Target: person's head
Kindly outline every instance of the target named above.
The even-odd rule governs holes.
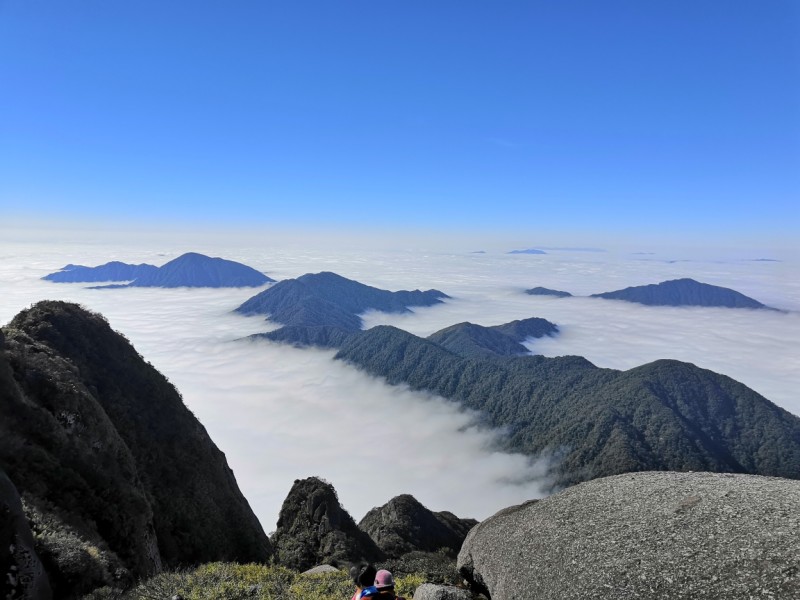
[[[376,575],[376,570],[374,566],[366,562],[362,562],[354,565],[350,568],[350,575],[355,585],[359,588],[363,589],[373,585]]]
[[[376,572],[374,583],[375,587],[379,590],[393,590],[395,584],[393,578],[392,573],[387,570],[383,569]]]

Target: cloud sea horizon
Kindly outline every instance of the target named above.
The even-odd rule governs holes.
[[[274,528],[280,506],[295,479],[318,474],[336,486],[342,504],[356,519],[400,493],[410,493],[431,509],[482,519],[502,508],[543,494],[549,483],[543,479],[549,456],[535,460],[494,450],[493,442],[504,433],[476,427],[473,416],[439,397],[388,384],[332,358],[336,352],[241,339],[278,326],[259,317],[244,317],[231,311],[262,289],[87,289],[90,284],[55,284],[40,279],[68,263],[95,266],[113,260],[161,265],[189,250],[245,263],[278,280],[328,270],[369,285],[390,290],[437,288],[453,298],[446,303],[400,315],[373,312],[363,315],[365,328],[388,323],[423,337],[463,320],[489,326],[527,317],[541,317],[558,324],[561,334],[529,343],[530,351],[547,356],[581,355],[600,367],[627,369],[664,357],[686,361],[737,379],[793,414],[800,415],[800,271],[796,255],[743,249],[698,251],[676,244],[659,248],[643,243],[621,248],[586,240],[529,235],[528,240],[472,237],[443,238],[428,246],[420,235],[412,242],[294,234],[254,236],[152,235],[131,230],[125,235],[87,238],[79,232],[48,239],[9,234],[0,238],[0,324],[5,325],[17,312],[42,299],[70,300],[104,315],[178,390],[226,456],[242,490],[267,532]],[[586,297],[560,298],[527,296],[523,289],[539,286],[565,290],[579,296],[684,277],[735,289],[781,311],[739,309],[654,307]],[[549,247],[544,255],[508,255],[511,249]]]

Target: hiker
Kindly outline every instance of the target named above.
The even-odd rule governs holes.
[[[358,600],[362,598],[366,598],[377,595],[378,591],[374,584],[376,574],[376,570],[374,566],[368,563],[364,562],[354,565],[350,569],[350,575],[356,587],[356,591],[353,595],[351,600]]]
[[[378,591],[377,595],[372,596],[373,599],[378,600],[406,600],[402,597],[396,596],[394,590],[394,582],[392,573],[387,570],[383,569],[378,571],[375,577],[374,584]]]

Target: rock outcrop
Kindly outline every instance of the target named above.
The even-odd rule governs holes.
[[[103,317],[68,303],[46,301],[20,313],[4,328],[5,340],[0,354],[0,463],[20,491],[37,539],[37,548],[58,598],[76,597],[100,585],[123,585],[133,578],[156,573],[164,566],[174,567],[218,560],[265,561],[272,555],[269,541],[241,492],[225,459],[167,379],[142,358],[123,336],[113,331]]]
[[[419,586],[414,593],[413,600],[472,600],[473,596],[469,591],[451,586],[438,585],[426,583]]]
[[[368,512],[359,524],[359,528],[369,534],[383,553],[392,558],[396,558],[413,551],[433,552],[444,550],[447,554],[456,555],[469,531],[478,522],[473,519],[460,519],[451,513],[445,512],[436,513],[429,510],[412,496],[407,494],[395,497],[383,506],[374,508]]]
[[[282,506],[276,530],[271,539],[275,549],[276,558],[279,563],[294,570],[304,571],[322,563],[337,566],[362,560],[373,562],[384,559],[384,555],[366,533],[359,529],[353,519],[340,504],[336,493],[332,485],[316,477],[296,480]]]
[[[777,478],[727,474],[655,472],[619,475],[580,484],[543,500],[507,509],[475,526],[468,536],[458,557],[459,570],[477,588],[493,599],[544,598],[561,600],[657,598],[661,599],[728,600],[736,598],[771,598],[787,600],[800,597],[800,482]]]
[[[34,548],[34,540],[16,488],[4,472],[0,469],[0,597],[9,600],[50,600],[52,595],[47,576]]]

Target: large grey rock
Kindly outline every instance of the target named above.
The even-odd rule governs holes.
[[[800,599],[800,482],[785,479],[733,474],[650,472],[620,475],[583,483],[540,501],[509,508],[482,522],[470,532],[457,559],[461,574],[494,600],[526,598],[555,600],[605,598],[620,600],[638,598],[720,600],[748,598]]]
[[[418,587],[414,593],[413,600],[472,600],[473,596],[469,591],[451,586],[445,586],[430,584],[423,584]]]
[[[21,501],[16,488],[4,472],[0,469],[0,597],[10,600],[22,599],[29,600],[49,600],[52,596],[47,576],[34,548],[34,539],[24,513]]]

